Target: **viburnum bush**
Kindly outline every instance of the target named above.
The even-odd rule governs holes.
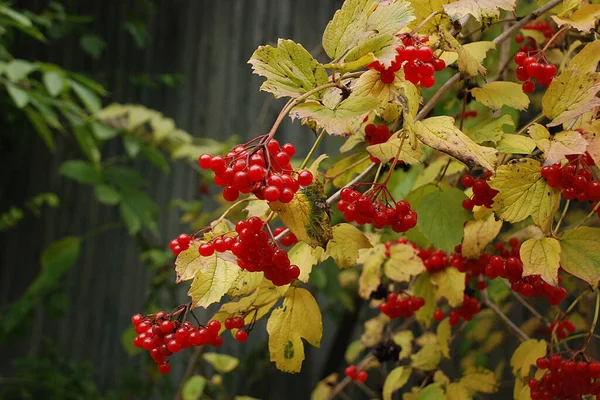
[[[276,47],[260,46],[249,60],[254,72],[265,79],[261,89],[287,101],[269,132],[222,154],[203,154],[198,165],[211,173],[227,206],[217,221],[193,233],[183,233],[171,242],[178,282],[190,281],[190,303],[175,307],[173,311],[134,316],[135,345],[150,352],[161,373],[167,373],[174,354],[195,346],[219,346],[225,341],[247,342],[258,320],[267,318],[269,359],[283,372],[299,372],[305,357],[303,340],[318,348],[322,335],[322,315],[309,285],[312,272],[330,258],[340,268],[339,283],[352,296],[361,298],[370,309],[361,334],[347,349],[344,366],[316,386],[313,399],[335,398],[351,383],[371,397],[389,398],[401,389],[405,399],[465,399],[487,397],[503,388],[499,398],[538,399],[600,399],[600,366],[591,353],[599,311],[600,250],[599,205],[600,120],[598,116],[600,41],[593,41],[600,5],[553,0],[521,10],[514,1],[459,1],[346,0],[328,25],[321,41],[328,60],[321,64],[300,44],[280,38]],[[307,126],[306,135],[296,141],[314,141],[306,155],[292,144],[277,141],[278,129],[287,116]],[[344,139],[339,151],[314,158],[317,147],[327,135]],[[193,309],[223,303],[210,321],[197,321]],[[245,217],[235,221],[227,219],[244,206]],[[451,369],[442,360],[460,359]]]

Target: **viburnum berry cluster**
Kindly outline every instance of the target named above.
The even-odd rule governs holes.
[[[377,229],[381,229],[387,226],[391,227],[394,232],[405,232],[417,225],[417,213],[411,209],[410,204],[404,200],[394,202],[393,197],[384,184],[375,186],[363,194],[358,191],[347,187],[343,189],[340,194],[340,199],[337,204],[337,209],[342,212],[345,220],[350,223],[355,222],[360,225],[371,224]]]
[[[367,380],[368,376],[368,374],[366,371],[360,370],[354,365],[351,365],[345,368],[345,375],[353,381],[357,381],[363,383]]]
[[[380,79],[382,83],[389,84],[393,83],[395,79],[395,73],[403,69],[405,79],[416,85],[419,84],[424,88],[432,87],[435,83],[434,73],[441,71],[446,67],[445,62],[434,54],[432,48],[426,45],[429,40],[428,36],[422,36],[418,38],[407,34],[400,35],[403,45],[396,49],[397,55],[391,65],[387,68],[381,63],[377,61],[368,65],[367,68],[374,69],[380,73]]]
[[[171,318],[177,315],[182,316],[187,306],[182,306],[175,310],[170,315],[162,311],[144,317],[140,314],[136,314],[130,318],[137,334],[133,341],[134,346],[148,351],[155,362],[160,373],[167,374],[170,370],[169,357],[183,349],[194,346],[211,345],[219,348],[223,343],[223,339],[219,334],[221,323],[215,320],[210,321],[207,325],[197,327],[188,321],[172,320]]]
[[[178,237],[170,242],[169,246],[172,252],[175,256],[177,256],[183,251],[187,250],[192,240],[192,239],[189,235],[185,234],[180,234]]]
[[[391,319],[404,318],[409,318],[425,304],[425,300],[422,298],[403,294],[391,293],[387,295],[387,300],[379,305],[379,311],[386,315]]]
[[[245,342],[248,338],[249,332],[241,329],[245,326],[244,318],[240,316],[230,317],[224,320],[225,329],[229,330],[238,329],[234,336],[236,340],[241,343]]]
[[[459,326],[461,319],[467,321],[471,321],[475,315],[480,312],[480,307],[479,303],[477,299],[464,294],[463,301],[462,305],[457,309],[449,311],[449,324],[452,326]]]
[[[242,194],[254,193],[257,198],[271,202],[278,201],[285,203],[289,203],[301,186],[309,186],[313,180],[312,173],[307,170],[296,172],[289,162],[296,152],[295,145],[288,143],[280,146],[279,142],[266,136],[260,136],[247,143],[234,147],[225,157],[206,154],[200,156],[198,162],[201,168],[212,170],[215,175],[214,183],[223,188],[223,197],[228,201],[234,201]]]
[[[565,339],[569,333],[573,333],[576,331],[576,327],[573,322],[567,319],[558,321],[556,320],[552,322],[548,328],[548,331],[551,335],[553,332],[561,339]]]
[[[249,219],[238,221],[232,233],[238,236],[220,236],[213,238],[207,243],[200,245],[198,251],[204,257],[210,256],[216,252],[220,253],[230,251],[236,256],[238,265],[244,270],[251,272],[263,272],[265,277],[279,287],[288,284],[299,276],[301,270],[295,265],[291,265],[287,252],[279,248],[267,224],[258,217],[250,217]]]
[[[365,127],[365,141],[370,145],[374,145],[384,143],[388,141],[391,136],[391,133],[388,126],[385,124],[378,125],[372,124],[367,124]]]
[[[540,379],[531,378],[528,383],[531,393],[531,400],[578,399],[582,396],[589,395],[595,395],[598,399],[600,396],[600,363],[586,360],[576,361],[574,356],[569,359],[563,358],[558,354],[553,354],[550,356],[537,359],[536,366],[542,370],[547,370]]]
[[[290,232],[286,234],[280,239],[280,244],[287,247],[292,246],[297,243],[298,243],[298,240],[296,236],[293,232]],[[276,238],[278,236],[286,230],[287,229],[283,227],[279,227],[279,228],[274,229],[273,234]]]
[[[518,80],[524,82],[521,89],[526,93],[531,93],[535,91],[535,84],[534,79],[538,84],[545,85],[547,88],[556,76],[557,70],[556,66],[548,62],[544,52],[533,51],[525,52],[521,51],[516,53],[514,57],[514,61],[518,66],[516,72]]]
[[[555,29],[553,25],[547,22],[543,21],[539,21],[527,24],[521,29],[524,31],[538,31],[542,33],[547,40],[553,37],[555,33]],[[516,34],[515,40],[517,43],[522,44],[519,50],[525,52],[537,49],[537,43],[534,37],[527,35],[527,32],[524,32],[525,35],[521,34]],[[524,44],[526,38],[528,39],[528,43]]]
[[[568,163],[562,166],[558,163],[548,166],[542,167],[541,174],[550,187],[560,189],[563,197],[568,200],[591,201],[600,201],[600,181],[595,180],[592,172],[589,167],[594,166],[594,162],[588,154],[584,154],[570,159]]]
[[[487,208],[492,208],[493,202],[493,198],[500,192],[490,187],[487,181],[491,175],[490,173],[486,173],[485,177],[476,179],[471,174],[464,175],[461,179],[461,184],[467,188],[472,188],[473,192],[472,197],[463,201],[462,206],[467,210],[471,211],[476,206],[483,206]]]

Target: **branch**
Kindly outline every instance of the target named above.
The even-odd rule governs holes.
[[[514,331],[522,342],[529,339],[528,335],[523,332],[512,320],[493,303],[490,300],[486,289],[481,291],[484,303],[504,321],[507,325],[510,328]]]

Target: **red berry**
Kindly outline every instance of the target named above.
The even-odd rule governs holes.
[[[298,181],[300,185],[305,187],[309,186],[312,182],[313,180],[313,176],[311,172],[307,170],[303,170],[298,176]]]
[[[465,187],[469,188],[473,186],[475,181],[474,177],[471,175],[464,175],[461,179],[461,184]]]
[[[132,323],[134,326],[138,326],[144,319],[144,317],[140,314],[139,313],[134,315],[131,318]]]
[[[204,257],[207,257],[213,255],[215,250],[213,245],[208,243],[207,243],[200,245],[198,250],[200,255]]]
[[[421,46],[417,51],[417,57],[420,61],[427,62],[433,57],[433,50],[428,46]]]
[[[238,330],[235,335],[236,340],[241,343],[245,342],[248,338],[248,333],[244,330]]]
[[[217,336],[221,328],[221,324],[220,321],[216,320],[210,320],[207,326],[208,331]]]
[[[208,169],[212,166],[211,165],[212,156],[208,154],[203,154],[199,157],[198,162],[199,166],[203,169]]]
[[[444,312],[441,310],[436,310],[433,315],[435,320],[440,321],[444,318]]]
[[[173,322],[169,320],[164,320],[160,325],[160,329],[163,334],[167,334],[172,332],[175,327],[174,323]]]
[[[167,374],[169,373],[171,368],[170,365],[170,364],[164,362],[160,364],[159,364],[157,368],[160,373],[163,374]]]
[[[435,83],[435,78],[432,76],[422,76],[420,79],[420,83],[423,88],[428,88],[432,87]]]
[[[444,60],[438,58],[434,58],[436,59],[433,59],[431,63],[432,63],[434,67],[436,72],[442,71],[446,66],[446,64]]]
[[[524,93],[531,93],[535,91],[535,84],[530,80],[531,81],[527,81],[522,85],[522,89]]]
[[[367,380],[368,376],[368,375],[366,371],[360,371],[356,376],[356,380],[363,383]]]
[[[278,201],[281,195],[281,190],[274,186],[267,186],[263,191],[263,195],[266,201],[272,202],[277,201]]]
[[[389,70],[385,70],[381,72],[380,73],[380,79],[382,83],[386,84],[390,84],[394,82],[395,78],[395,74],[393,71]]]
[[[239,191],[236,189],[232,187],[228,187],[223,190],[223,198],[227,201],[232,202],[238,199],[239,195]]]

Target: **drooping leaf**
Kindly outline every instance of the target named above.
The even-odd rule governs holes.
[[[288,96],[296,97],[328,82],[328,77],[324,68],[303,46],[290,40],[279,39],[276,48],[271,46],[260,46],[254,53],[249,61],[252,66],[254,73],[266,78],[260,89],[272,93],[276,98]]]
[[[530,368],[535,365],[537,359],[546,355],[547,343],[543,340],[529,339],[520,344],[514,352],[511,358],[511,362],[510,363],[513,370],[513,374],[524,378],[528,376],[530,371]]]
[[[6,89],[17,108],[23,108],[29,103],[30,99],[29,93],[25,90],[18,86],[10,84],[6,86]]]
[[[488,185],[499,192],[494,198],[493,207],[499,217],[508,222],[519,222],[531,215],[534,222],[544,230],[548,229],[559,204],[560,200],[560,193],[551,188],[541,176],[541,166],[538,161],[530,159],[522,159],[499,167],[495,175],[490,180]]]
[[[366,236],[357,228],[351,224],[343,223],[333,227],[333,237],[328,243],[325,253],[325,257],[331,256],[337,264],[339,268],[348,268],[356,264],[358,259],[360,250],[373,247]]]
[[[185,273],[192,270],[196,270],[188,294],[192,299],[192,307],[202,307],[206,308],[210,305],[219,301],[230,289],[237,278],[241,270],[235,261],[234,257],[226,253],[219,253],[209,257],[198,256],[193,263],[188,264],[185,270]],[[196,247],[197,253],[197,246],[190,246],[190,248]]]
[[[406,282],[410,281],[411,277],[419,274],[425,271],[425,267],[421,258],[418,257],[418,253],[411,245],[405,244],[395,244],[390,247],[390,258],[385,262],[384,269],[384,274],[390,279],[397,282]]]
[[[597,65],[600,60],[600,41],[593,41],[589,43],[577,54],[567,63],[566,69],[569,69],[578,71],[581,73],[585,73],[596,72]]]
[[[431,276],[427,273],[421,273],[416,279],[413,287],[414,295],[422,298],[425,300],[425,304],[415,313],[416,318],[425,328],[429,327],[433,319],[433,315],[437,307],[437,303],[435,295],[436,289],[432,283]]]
[[[436,299],[446,298],[451,307],[456,307],[462,306],[465,287],[465,273],[461,272],[454,268],[449,267],[441,271],[431,274],[431,279],[435,288],[435,293]]]
[[[55,151],[55,143],[53,134],[45,119],[41,114],[30,107],[26,107],[24,110],[27,116],[38,134],[46,144],[50,150]]]
[[[487,245],[491,243],[495,239],[502,227],[502,220],[496,221],[493,211],[483,217],[475,221],[468,221],[464,227],[464,236],[461,248],[463,257],[476,259],[483,251]]]
[[[219,373],[224,374],[233,371],[239,364],[239,359],[230,355],[226,354],[212,353],[206,353],[201,357],[207,362]]]
[[[102,179],[102,174],[98,171],[90,164],[82,160],[69,160],[64,162],[63,162],[59,168],[59,172],[63,175],[80,183],[95,184],[100,183]]]
[[[312,248],[304,242],[299,242],[292,247],[288,253],[290,264],[298,266],[301,272],[298,278],[300,281],[307,283],[313,267],[319,263],[323,258],[323,249],[318,247],[316,248]]]
[[[383,400],[392,400],[392,394],[399,389],[400,389],[407,383],[412,371],[410,368],[406,368],[402,366],[399,366],[390,371],[385,380],[383,387]]]
[[[560,240],[561,247],[560,262],[563,269],[569,273],[587,282],[596,289],[600,280],[600,228],[584,227],[565,231]]]
[[[445,317],[445,319],[441,321],[438,325],[436,329],[436,333],[438,341],[442,353],[446,358],[450,358],[450,354],[449,341],[451,337],[452,333],[452,329],[449,323],[449,319]]]
[[[108,185],[104,184],[99,184],[95,186],[95,194],[97,199],[101,202],[108,205],[115,205],[119,203],[121,199],[120,193],[112,187]]]
[[[585,4],[571,15],[568,17],[552,16],[552,18],[557,24],[560,27],[567,25],[584,33],[588,33],[595,27],[598,17],[600,17],[600,5],[596,4]]]
[[[536,275],[540,275],[543,280],[552,285],[557,286],[560,254],[561,249],[559,241],[553,238],[531,238],[521,244],[520,251],[520,256],[523,263],[523,276]]]
[[[185,382],[181,393],[183,400],[200,400],[202,395],[204,392],[207,383],[207,379],[200,375],[193,375],[187,380]]]
[[[48,71],[43,74],[42,80],[44,84],[50,95],[56,96],[61,93],[65,85],[64,78],[60,72],[56,71]]]
[[[475,100],[494,110],[498,110],[504,105],[520,110],[526,110],[529,105],[529,98],[523,91],[520,84],[512,82],[496,81],[485,84],[482,88],[473,88],[471,92],[475,98]],[[452,5],[458,3],[450,3]]]
[[[430,343],[421,348],[418,352],[411,356],[412,363],[411,364],[412,367],[423,371],[431,371],[437,369],[438,366],[442,358],[442,353],[440,345],[437,343]]]
[[[471,168],[478,164],[491,171],[495,170],[496,158],[496,150],[478,145],[454,125],[454,119],[446,116],[432,117],[415,123],[415,131],[417,138],[425,144],[433,148],[450,155],[465,163]]]
[[[368,299],[370,295],[377,287],[381,282],[381,267],[386,257],[385,252],[385,246],[382,244],[377,244],[370,248],[359,250],[359,257],[358,262],[363,264],[362,271],[359,280],[359,295],[363,298]]]
[[[101,101],[97,94],[95,93],[87,87],[73,80],[69,80],[69,83],[74,92],[75,92],[81,101],[88,110],[93,113],[100,111],[101,107]]]
[[[267,323],[267,330],[269,334],[269,344],[270,360],[276,363],[276,367],[283,371],[292,373],[299,372],[304,358],[304,347],[302,338],[315,347],[319,347],[322,335],[322,319],[318,304],[312,295],[305,289],[291,287],[285,296],[283,306],[278,308],[273,311]]]
[[[508,11],[514,11],[516,3],[516,0],[478,0],[459,0],[443,6],[447,15],[453,20],[458,20],[471,14],[477,21],[481,22],[485,19],[497,19],[500,14],[500,9]]]
[[[378,159],[382,162],[387,162],[395,158],[401,144],[402,146],[398,159],[401,160],[407,164],[415,164],[421,162],[422,152],[418,145],[414,150],[408,139],[403,140],[398,136],[394,136],[384,143],[372,145],[367,147],[367,152]]]
[[[487,118],[480,121],[475,125],[469,128],[465,132],[475,143],[480,144],[487,142],[491,142],[495,144],[503,137],[505,125],[514,127],[514,123],[510,115],[504,114],[496,118]]]
[[[35,71],[39,67],[34,63],[28,61],[19,59],[14,59],[7,63],[5,68],[6,74],[9,80],[14,83],[18,82],[26,78],[31,72]]]
[[[497,143],[496,150],[501,153],[529,154],[533,152],[536,146],[535,141],[528,137],[520,135],[512,134],[504,134],[499,142]]]
[[[480,46],[476,48],[463,46],[451,35],[445,30],[440,30],[440,45],[443,50],[457,53],[459,71],[467,76],[474,77],[478,75],[478,74],[485,75],[486,71],[482,64],[488,50],[496,48],[494,42],[479,42]],[[477,48],[477,52],[473,51]]]
[[[330,220],[327,210],[326,197],[322,185],[319,181],[315,180],[311,185],[296,192],[292,201],[288,203],[274,202],[269,203],[270,208],[278,214],[284,224],[296,235],[298,239],[307,243],[312,247],[321,246],[319,247],[326,248],[328,241],[333,238],[333,231],[329,224]]]

